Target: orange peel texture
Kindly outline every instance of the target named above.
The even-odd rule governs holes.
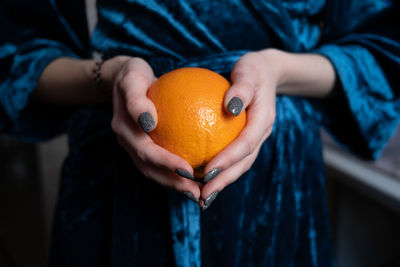
[[[158,116],[158,123],[155,129],[148,133],[155,143],[178,155],[187,161],[195,170],[194,177],[204,177],[203,168],[214,156],[221,151],[237,137],[246,124],[246,114],[245,110],[237,117],[227,112],[223,106],[225,94],[231,84],[222,76],[212,71],[201,68],[181,68],[162,75],[149,89],[147,93],[148,98],[154,103]]]

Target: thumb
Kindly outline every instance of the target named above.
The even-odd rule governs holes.
[[[256,77],[255,72],[251,71],[252,68],[245,64],[241,64],[240,60],[235,66],[231,74],[232,85],[225,95],[224,104],[225,108],[232,114],[237,116],[249,105],[253,98],[255,91],[256,81]]]
[[[126,109],[129,115],[132,119],[143,131],[147,133],[154,129],[157,123],[157,114],[156,109],[152,101],[146,95],[148,90],[152,83],[155,79],[153,73],[145,73],[133,70],[131,70],[123,76],[117,84],[118,90],[124,98]]]

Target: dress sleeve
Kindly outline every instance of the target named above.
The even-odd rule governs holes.
[[[53,60],[60,57],[69,57],[80,58],[88,56],[88,38],[84,1],[63,1],[45,0],[30,1],[26,0],[1,0],[0,5],[0,61],[0,132],[5,133],[29,142],[35,142],[47,139],[63,132],[66,128],[68,117],[71,111],[67,108],[57,107],[34,102],[31,98],[43,69]]]
[[[354,153],[365,158],[374,158],[378,157],[385,144],[397,128],[400,118],[400,26],[399,19],[400,15],[399,6],[389,1],[377,0],[367,1],[331,1],[326,10],[325,26],[321,44],[315,51],[325,56],[332,62],[337,74],[337,85],[333,94],[321,102],[316,103],[322,123],[334,139]]]

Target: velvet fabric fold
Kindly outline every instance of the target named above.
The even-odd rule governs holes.
[[[337,141],[358,155],[369,158],[377,157],[399,122],[400,108],[399,76],[400,70],[400,35],[398,25],[398,4],[389,0],[341,1],[308,0],[212,1],[184,0],[173,1],[149,0],[97,0],[99,21],[89,46],[82,1],[63,1],[43,0],[34,2],[5,0],[0,3],[0,13],[4,19],[0,23],[0,131],[34,142],[48,138],[66,130],[69,137],[69,154],[64,164],[55,219],[49,266],[300,266],[333,266],[325,191],[324,170],[319,133],[320,127],[327,129]],[[157,76],[179,67],[206,67],[227,76],[236,62],[244,53],[272,47],[298,53],[320,53],[331,61],[337,73],[337,85],[334,93],[325,99],[309,99],[298,97],[278,96],[276,102],[276,119],[272,134],[263,145],[253,167],[234,183],[221,192],[210,208],[203,213],[182,195],[145,179],[116,141],[111,129],[112,108],[108,105],[77,107],[69,109],[38,105],[31,98],[43,68],[53,59],[63,56],[85,58],[91,48],[109,56],[122,54],[142,57],[150,63]],[[30,8],[21,11],[20,6],[25,4]]]
[[[89,55],[89,50],[85,11],[83,2],[77,2],[72,6],[79,11],[70,10],[69,4],[57,5],[55,1],[38,1],[34,3],[29,1],[3,1],[0,5],[0,15],[2,19],[0,23],[0,131],[14,136],[28,142],[36,142],[51,138],[66,131],[68,118],[72,111],[67,108],[57,107],[31,101],[33,92],[42,71],[53,60],[60,57],[85,58]],[[73,25],[79,24],[79,29],[73,30],[63,15],[70,16],[66,11],[75,12]]]

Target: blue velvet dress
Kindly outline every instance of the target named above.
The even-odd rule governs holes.
[[[344,1],[306,0],[241,0],[211,1],[189,0],[101,0],[97,1],[99,21],[92,38],[88,38],[84,1],[30,0],[2,0],[0,6],[0,131],[30,142],[37,142],[67,131],[69,138],[69,153],[64,164],[55,220],[49,265],[54,266],[271,266],[333,266],[333,259],[327,215],[324,173],[319,130],[322,126],[341,144],[358,155],[370,158],[376,157],[398,124],[400,116],[400,44],[399,9],[394,2],[386,0]],[[283,96],[277,96],[276,119],[272,134],[263,145],[253,167],[238,180],[223,191],[209,209],[201,213],[197,205],[175,192],[162,187],[143,177],[123,150],[118,146],[110,126],[112,114],[110,106],[57,107],[34,102],[30,98],[43,68],[57,57],[87,58],[94,49],[108,55],[126,54],[146,58],[158,75],[176,68],[186,66],[199,66],[209,68],[228,76],[235,61],[246,52],[270,47],[301,53],[308,52],[323,54],[331,61],[337,72],[336,92],[322,100]]]

